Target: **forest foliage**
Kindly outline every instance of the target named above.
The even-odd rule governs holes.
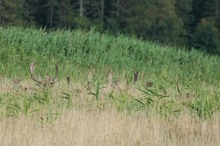
[[[220,0],[139,0],[137,1],[133,0],[15,0],[0,0],[0,26],[11,26],[9,25],[17,26],[34,26],[49,29],[78,29],[78,28],[87,30],[92,27],[101,32],[106,31],[113,34],[123,33],[138,37],[144,40],[150,40],[163,43],[180,46],[183,46],[189,49],[194,48],[214,54],[219,55],[220,51]]]

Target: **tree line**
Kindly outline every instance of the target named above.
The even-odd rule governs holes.
[[[151,40],[163,43],[167,43],[184,47],[189,49],[194,48],[210,53],[220,55],[220,0],[137,0],[65,0],[0,0],[0,25],[3,26],[15,25],[24,26],[35,26],[50,29],[62,28],[73,29],[88,29],[92,26],[98,31],[108,31],[109,33],[116,34],[121,33],[130,34],[145,40]]]

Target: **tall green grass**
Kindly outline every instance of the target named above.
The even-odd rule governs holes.
[[[70,31],[57,30],[48,32],[42,29],[24,28],[10,27],[12,28],[0,28],[0,76],[11,78],[15,76],[25,78],[29,78],[29,66],[32,60],[37,60],[36,70],[37,74],[44,75],[54,73],[54,64],[59,63],[59,78],[65,78],[70,75],[73,82],[87,79],[88,74],[91,70],[95,70],[95,84],[94,90],[87,95],[93,96],[98,102],[100,97],[107,93],[102,93],[102,84],[105,79],[107,73],[110,69],[114,70],[114,77],[115,79],[131,83],[133,79],[133,72],[136,71],[140,72],[139,84],[134,88],[143,94],[141,97],[129,97],[130,95],[124,91],[118,94],[111,92],[106,96],[116,102],[112,103],[120,110],[122,109],[131,110],[144,110],[149,109],[154,110],[155,107],[158,112],[173,114],[178,113],[186,107],[200,117],[211,117],[211,115],[220,109],[220,90],[220,58],[216,56],[211,56],[195,50],[187,51],[183,49],[161,45],[151,42],[143,41],[130,37],[122,35],[114,36],[98,33],[92,30],[88,32],[78,30]],[[50,92],[45,92],[46,95],[38,91],[38,95],[30,100],[41,100],[49,102]],[[24,98],[25,111],[30,108],[30,102]],[[153,83],[153,87],[149,89],[144,86],[149,81]],[[17,109],[17,104],[11,103],[8,109]],[[186,98],[193,98],[189,100]]]
[[[42,29],[20,28],[0,28],[0,62],[1,60],[0,70],[1,76],[28,75],[28,66],[32,60],[36,60],[38,68],[44,70],[49,67],[53,68],[52,64],[58,63],[61,67],[60,73],[62,77],[68,74],[78,74],[85,69],[95,68],[95,69],[100,70],[113,69],[119,73],[126,72],[130,73],[134,70],[143,72],[148,79],[155,80],[153,79],[164,77],[169,80],[177,79],[182,81],[199,83],[201,81],[211,84],[219,84],[220,76],[220,58],[218,57],[210,56],[194,50],[190,51],[186,51],[183,49],[179,49],[166,46],[157,45],[156,43],[140,41],[140,40],[122,35],[116,36],[112,36],[105,34],[101,34],[93,31],[85,32],[77,30],[75,31],[64,31],[60,30],[49,32]]]

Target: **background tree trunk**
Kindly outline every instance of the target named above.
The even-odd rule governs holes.
[[[83,0],[80,0],[80,17],[84,16],[83,15]]]

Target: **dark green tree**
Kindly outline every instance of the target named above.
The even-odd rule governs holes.
[[[24,25],[24,21],[25,21],[23,16],[24,14],[24,0],[15,0],[17,1],[11,0],[1,0],[0,3],[0,24],[5,25]]]
[[[190,40],[191,33],[194,28],[193,27],[193,21],[192,8],[192,4],[193,0],[175,0],[175,7],[177,16],[182,19],[184,26],[183,24],[184,31],[185,29],[185,33],[181,34],[184,44],[188,43]]]
[[[71,4],[71,0],[61,0],[57,2],[59,3],[58,4],[57,8],[58,7],[56,11],[57,11],[56,14],[57,14],[56,19],[56,25],[61,28],[72,28],[74,25],[74,15],[73,6]]]
[[[209,53],[215,54],[219,54],[220,56],[220,34],[218,30],[215,25],[215,21],[212,19],[201,19],[201,21],[196,28],[193,34],[192,40],[190,45],[197,49],[208,52]]]
[[[23,17],[25,20],[26,25],[36,25],[36,22],[34,14],[35,14],[36,10],[35,4],[36,2],[32,0],[25,0],[24,2],[24,6]]]
[[[213,18],[213,21],[214,19],[216,25],[219,29],[220,31],[220,0],[207,0],[205,4],[205,9],[203,13],[203,17],[209,18]]]
[[[89,18],[87,17],[87,13],[89,2],[88,0],[72,0],[71,4],[72,4],[74,11],[74,28],[86,29],[90,28],[91,24],[91,22]]]
[[[175,8],[175,1],[173,0],[152,0],[144,1],[146,0],[141,0],[137,2],[133,0],[123,0],[121,6],[120,11],[120,27],[126,31],[134,34],[145,39],[150,39],[163,42],[169,42],[180,43],[181,41],[181,35],[185,33],[183,26],[183,21],[177,16]],[[130,7],[132,4],[132,8]]]
[[[203,17],[205,9],[205,4],[207,0],[193,0],[192,4],[192,8],[193,22],[193,27],[195,28],[200,21],[201,18]]]
[[[27,10],[25,16],[29,21],[33,21],[33,25],[34,24],[41,27],[46,27],[48,23],[48,19],[47,15],[48,11],[48,6],[47,1],[43,0],[25,0],[25,4],[27,8]]]
[[[119,23],[120,25],[120,17],[119,19],[120,14],[119,10],[120,6],[120,0],[105,0],[104,15],[103,19],[104,23],[104,29],[107,30],[108,30],[108,32],[116,33],[117,34],[120,30]]]
[[[103,0],[88,0],[89,4],[87,6],[87,11],[86,9],[87,14],[86,15],[90,20],[97,30],[102,31],[103,31],[104,27],[105,11],[106,6],[105,3],[107,1]]]
[[[57,15],[58,4],[58,0],[47,0],[47,2],[45,6],[46,7],[46,11],[47,25],[51,30],[52,28],[57,26],[59,24],[56,24],[56,19],[58,18],[56,18],[58,14]]]

